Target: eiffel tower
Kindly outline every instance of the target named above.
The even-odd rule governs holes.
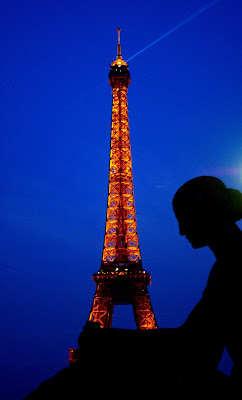
[[[98,322],[102,328],[111,328],[114,306],[132,304],[136,325],[138,330],[158,329],[147,288],[151,281],[151,275],[143,269],[142,264],[139,245],[134,198],[132,167],[127,98],[128,87],[130,83],[130,74],[128,65],[121,57],[120,33],[122,29],[118,28],[118,43],[116,60],[111,63],[109,75],[109,82],[112,88],[112,112],[109,181],[106,225],[101,267],[93,277],[96,286],[96,290],[88,321]],[[70,349],[70,362],[75,363],[79,357],[79,349]]]
[[[101,327],[110,328],[112,323],[113,309],[116,304],[132,304],[137,329],[153,329],[157,328],[156,322],[147,288],[151,281],[150,274],[143,269],[141,259],[137,229],[134,195],[131,153],[127,97],[128,87],[130,83],[130,75],[128,64],[121,58],[120,29],[118,27],[118,43],[116,60],[111,63],[109,75],[109,82],[112,88],[112,113],[109,182],[106,224],[101,269],[92,276],[97,287],[88,321],[100,322]]]

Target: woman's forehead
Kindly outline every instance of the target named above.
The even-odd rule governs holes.
[[[197,208],[198,204],[200,206],[201,204],[204,200],[204,196],[201,192],[197,191],[198,192],[185,192],[177,194],[174,198],[173,202],[173,206],[175,210],[178,210],[189,211],[189,209]]]

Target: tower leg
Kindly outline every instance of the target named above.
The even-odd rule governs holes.
[[[92,306],[91,312],[89,316],[89,321],[99,322],[102,328],[111,328],[112,319],[113,315],[113,309],[114,305],[112,297],[109,289],[106,284],[104,284],[100,283],[97,287]]]
[[[137,329],[143,330],[152,329],[157,329],[157,325],[149,296],[148,291],[145,285],[141,285],[143,286],[142,290],[142,294],[138,293],[138,294],[134,296],[133,305],[133,310]]]

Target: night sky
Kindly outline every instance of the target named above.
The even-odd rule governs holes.
[[[117,36],[115,28],[121,27],[122,58],[128,59],[207,4],[205,0],[96,1],[69,0],[15,1],[3,1],[0,20],[1,42],[1,158],[0,236],[1,310],[1,384],[0,397],[4,400],[18,400],[38,386],[41,381],[52,376],[68,364],[68,347],[76,347],[79,334],[88,317],[95,290],[92,274],[100,268],[104,235],[107,199],[112,95],[108,80],[109,65],[116,57]],[[201,296],[215,258],[207,247],[195,251],[187,240],[179,235],[178,225],[172,210],[172,198],[178,188],[186,181],[200,175],[212,175],[222,179],[229,188],[241,189],[242,177],[240,122],[240,78],[239,71],[241,22],[239,0],[221,0],[201,14],[129,62],[131,77],[128,96],[135,199],[139,239],[144,270],[151,272],[152,282],[149,292],[159,327],[176,327],[182,324]],[[131,306],[115,306],[113,327],[135,328]],[[231,362],[226,352],[220,368],[228,374],[231,368]]]

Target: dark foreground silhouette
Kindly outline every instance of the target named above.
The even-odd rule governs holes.
[[[128,398],[144,397],[155,398],[167,393],[169,397],[182,394],[190,398],[196,398],[201,395],[224,395],[233,396],[233,390],[239,395],[242,378],[242,346],[241,309],[242,285],[240,277],[242,240],[241,233],[235,222],[242,218],[242,197],[240,192],[232,189],[227,189],[223,182],[213,177],[198,177],[184,184],[176,193],[173,200],[173,208],[179,224],[180,234],[185,235],[195,249],[208,245],[215,255],[216,261],[210,272],[207,284],[202,297],[182,326],[178,328],[141,331],[116,329],[100,329],[98,323],[88,322],[79,338],[80,362],[64,369],[54,377],[42,383],[37,390],[25,398],[27,400],[38,399],[83,397],[87,395],[103,395],[107,398],[123,397]],[[233,361],[232,377],[227,377],[216,369],[225,347]]]

